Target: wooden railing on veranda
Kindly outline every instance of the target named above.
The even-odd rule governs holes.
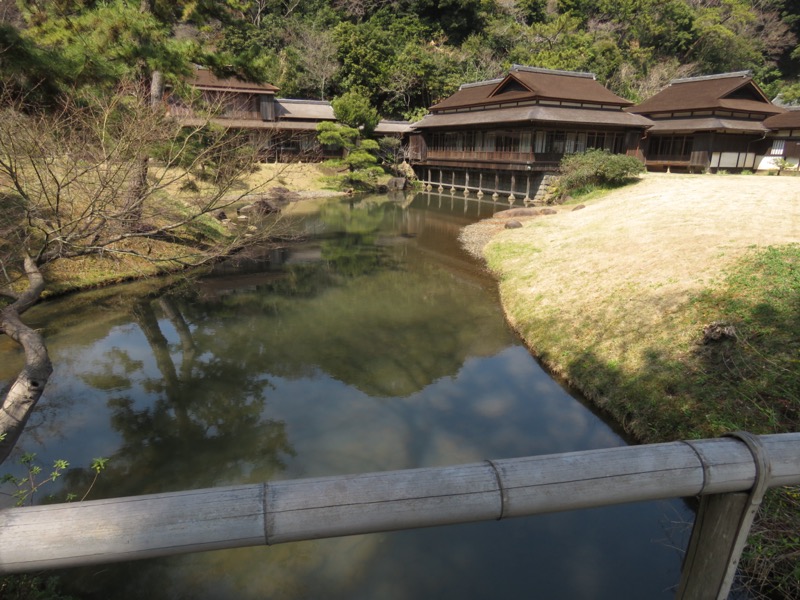
[[[0,511],[0,573],[85,565],[219,549],[508,518],[639,501],[700,495],[701,501],[685,562],[677,599],[727,598],[741,551],[765,489],[800,484],[800,433],[758,436],[741,432],[719,439],[687,441],[498,460],[454,466],[283,481],[55,505],[11,508]]]

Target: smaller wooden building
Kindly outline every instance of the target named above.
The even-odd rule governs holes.
[[[631,102],[616,95],[601,85],[591,73],[560,71],[516,65],[503,78],[462,85],[456,93],[430,108],[430,114],[412,126],[415,132],[411,137],[410,152],[415,171],[422,181],[434,187],[506,194],[513,198],[533,199],[547,175],[555,172],[563,155],[598,147],[616,153],[638,154],[640,140],[650,123],[645,117],[623,111]]]
[[[764,122],[765,127],[769,130],[768,137],[770,144],[759,166],[759,170],[779,170],[776,159],[785,159],[789,164],[789,169],[800,170],[800,108],[795,108],[767,118]]]
[[[208,113],[211,122],[233,129],[247,131],[253,142],[261,148],[264,158],[282,160],[300,156],[306,160],[324,158],[329,153],[317,143],[317,124],[324,121],[336,121],[330,102],[309,100],[277,98],[278,87],[268,84],[256,84],[233,78],[218,78],[207,69],[197,68],[188,84],[201,95],[199,101],[192,104],[173,94],[167,97],[170,113],[188,125],[199,125],[207,121],[209,117],[199,115],[193,106],[203,107]]]
[[[756,170],[770,145],[767,137],[769,130],[764,121],[769,117],[783,113],[784,109],[773,104],[753,80],[751,71],[737,72],[673,80],[665,89],[640,104],[625,110],[647,117],[654,122],[642,144],[648,170],[698,172],[725,170],[740,171],[745,169]]]

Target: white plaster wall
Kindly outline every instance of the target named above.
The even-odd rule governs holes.
[[[776,156],[770,156],[768,155],[760,157],[760,161],[758,164],[757,170],[762,171],[767,171],[772,170],[777,171],[778,169],[777,165],[775,164],[775,160],[782,157]],[[796,158],[790,158],[786,159],[791,163],[791,169],[797,169],[800,161]]]

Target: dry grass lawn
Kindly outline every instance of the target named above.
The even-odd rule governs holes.
[[[488,252],[495,260],[527,263],[528,280],[523,292],[531,297],[533,303],[545,309],[556,306],[562,318],[574,317],[576,322],[600,317],[610,312],[624,312],[626,322],[618,325],[624,330],[636,332],[657,322],[717,278],[724,269],[743,255],[749,248],[800,242],[800,179],[791,177],[717,176],[648,174],[638,184],[618,190],[576,212],[564,206],[558,215],[532,218],[523,229],[504,230],[492,243],[499,245]],[[530,251],[514,257],[507,255],[500,246],[530,246]]]
[[[324,191],[332,194],[336,193],[323,178],[332,174],[331,170],[324,167],[322,163],[308,163],[299,162],[295,163],[263,163],[258,166],[258,170],[247,180],[247,184],[252,187],[259,188],[264,187],[268,188],[280,186],[296,192],[319,192]]]
[[[482,225],[498,231],[484,250],[490,266],[502,275],[501,292],[526,306],[507,311],[512,324],[537,312],[541,316],[557,313],[558,321],[576,331],[590,326],[606,340],[595,340],[636,360],[627,350],[635,349],[648,335],[657,335],[661,323],[695,294],[706,288],[750,248],[800,242],[800,178],[784,177],[647,174],[637,184],[615,191],[575,212],[567,205],[556,215],[529,218],[522,229],[499,230],[496,222]]]

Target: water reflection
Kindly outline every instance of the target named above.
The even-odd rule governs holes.
[[[39,419],[21,444],[47,461],[64,456],[84,466],[96,455],[113,458],[93,497],[120,495],[288,478],[443,465],[497,458],[614,446],[625,443],[612,430],[547,376],[506,328],[491,282],[460,249],[455,238],[460,227],[477,216],[462,198],[421,196],[412,202],[380,198],[324,203],[297,225],[321,235],[307,245],[272,254],[273,264],[223,266],[204,281],[173,286],[166,293],[126,286],[100,296],[79,296],[38,308],[34,318],[47,329],[56,370],[42,404]],[[684,532],[671,524],[688,518],[679,502],[664,502],[471,525],[191,555],[66,572],[77,593],[96,598],[472,598],[514,596],[589,598],[667,598],[677,578]],[[66,480],[67,488],[82,490],[90,474],[75,468]]]

